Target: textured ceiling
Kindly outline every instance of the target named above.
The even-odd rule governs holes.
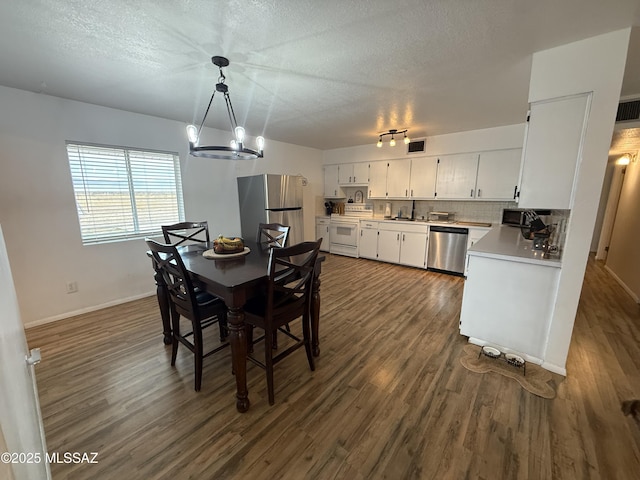
[[[199,123],[219,73],[209,60],[212,55],[226,55],[232,63],[225,71],[238,122],[245,125],[249,135],[323,149],[375,143],[378,132],[393,128],[408,128],[412,138],[523,122],[526,111],[532,52],[640,24],[640,0],[397,0],[353,0],[345,1],[283,0],[223,1],[201,0],[19,0],[0,3],[0,84],[17,88],[181,121]],[[640,45],[635,40],[636,55],[631,55],[621,95],[640,95]],[[228,130],[225,113],[217,98],[206,124]]]

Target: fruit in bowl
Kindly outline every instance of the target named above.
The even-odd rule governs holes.
[[[238,253],[244,251],[244,243],[242,239],[238,237],[232,238],[224,237],[223,235],[219,235],[219,237],[214,240],[214,252],[220,254],[225,254]]]

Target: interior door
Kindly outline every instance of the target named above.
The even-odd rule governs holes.
[[[46,461],[46,445],[37,391],[34,366],[27,361],[32,356],[28,349],[24,331],[20,316],[5,243],[0,225],[0,303],[4,312],[0,317],[0,444],[4,440],[0,453],[11,453],[29,455],[31,457],[15,458],[16,462],[0,462],[0,478],[27,480],[51,479],[50,467]]]

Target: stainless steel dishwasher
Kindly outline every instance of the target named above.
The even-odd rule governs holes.
[[[427,261],[427,269],[463,275],[464,271],[467,245],[468,229],[464,228],[443,226],[431,226],[429,230],[429,239]]]

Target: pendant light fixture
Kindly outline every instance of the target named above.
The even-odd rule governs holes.
[[[247,148],[244,144],[245,131],[242,126],[238,126],[228,90],[228,86],[225,83],[226,78],[221,69],[229,65],[229,60],[221,56],[212,56],[212,63],[219,68],[219,75],[218,82],[210,100],[199,128],[194,125],[187,126],[187,135],[189,142],[191,156],[221,159],[250,159],[263,158],[264,139],[261,135],[256,138],[257,150]],[[231,140],[230,146],[199,146],[199,140],[200,134],[212,104],[216,92],[220,92],[224,97],[232,131],[235,138]]]
[[[403,130],[391,129],[386,132],[379,134],[379,139],[376,145],[379,148],[381,148],[383,144],[382,140],[384,136],[391,135],[391,138],[389,142],[389,146],[394,147],[396,144],[395,136],[402,134],[404,135],[404,144],[410,144],[410,139],[407,135],[408,129]]]

